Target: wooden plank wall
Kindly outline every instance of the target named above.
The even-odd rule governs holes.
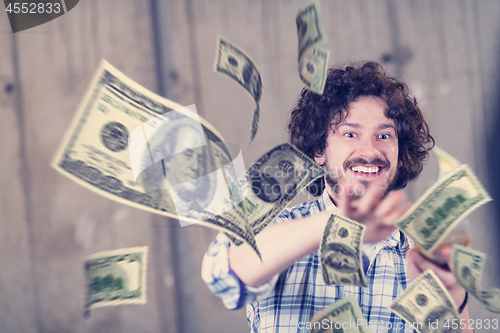
[[[177,221],[142,212],[104,199],[62,177],[49,167],[49,162],[101,57],[105,58],[135,81],[183,105],[196,104],[199,113],[219,130],[226,140],[240,145],[247,166],[271,147],[287,140],[286,127],[289,113],[302,87],[297,75],[295,14],[304,1],[228,0],[86,0],[59,19],[26,31],[12,34],[5,13],[0,14],[0,183],[3,190],[0,196],[0,268],[0,332],[248,332],[244,310],[232,312],[224,309],[220,300],[209,292],[199,276],[203,253],[216,233],[199,226],[180,227]],[[391,73],[404,79],[418,99],[428,119],[437,144],[465,163],[470,164],[485,185],[489,184],[485,147],[497,112],[500,38],[500,5],[497,0],[407,1],[385,0],[323,0],[321,4],[331,52],[330,65],[343,64],[348,60],[372,60],[383,62]],[[82,260],[88,254],[104,250],[150,245],[147,304],[103,308],[93,311],[90,319],[83,319],[84,287]],[[254,105],[249,95],[230,79],[213,71],[216,38],[220,35],[239,45],[250,55],[259,68],[263,82],[260,129],[254,142],[249,145],[250,127]],[[487,275],[483,285],[500,287],[495,276],[499,272],[497,242],[498,234],[491,203],[470,216],[472,246],[489,254]],[[409,197],[414,201],[437,178],[437,163],[432,155],[428,165],[417,182],[407,189]],[[475,300],[471,300],[471,314],[474,319],[500,318],[484,310]],[[296,201],[309,199],[304,194]]]

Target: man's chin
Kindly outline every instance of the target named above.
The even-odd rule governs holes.
[[[337,197],[338,197],[346,191],[348,195],[353,199],[351,200],[357,200],[363,196],[368,186],[367,182],[354,181],[356,182],[348,181],[343,181],[339,183],[334,180],[331,180],[326,182],[330,188],[331,192]]]
[[[373,181],[354,179],[356,180],[345,180],[341,183],[333,182],[329,182],[332,191],[337,197],[341,195],[346,189],[348,195],[353,201],[358,200],[363,197],[363,196],[369,188],[375,187],[379,187],[385,189],[382,199],[388,195],[391,190],[391,186],[389,186],[384,182],[380,182],[379,179]]]

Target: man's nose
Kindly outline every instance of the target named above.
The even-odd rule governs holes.
[[[361,156],[359,157],[363,157],[369,161],[381,156],[382,155],[375,141],[376,140],[371,138],[367,138],[363,140],[360,140],[359,143],[357,153]]]

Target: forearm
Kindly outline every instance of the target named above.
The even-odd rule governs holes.
[[[457,283],[452,287],[448,290],[450,294],[453,298],[456,304],[457,308],[460,308],[465,301],[466,295],[466,293],[464,289]],[[474,332],[473,330],[468,328],[470,326],[468,320],[469,322],[470,317],[468,309],[468,308],[467,304],[463,309],[460,315],[460,322],[458,323],[467,323],[466,328],[461,328],[461,333],[470,333]]]
[[[465,306],[465,307],[460,315],[460,319],[461,319],[460,323],[465,322],[466,324],[466,328],[461,330],[461,333],[472,333],[475,331],[472,329],[468,327],[471,326],[469,322],[470,317],[469,313],[468,306]]]
[[[256,287],[264,283],[270,279],[276,274],[281,272],[303,257],[317,250],[318,249],[320,240],[330,213],[323,212],[306,218],[290,220],[274,225],[269,226],[256,236],[256,242],[262,257],[262,262],[258,257],[251,247],[247,244],[243,244],[239,246],[230,245],[229,252],[229,263],[232,270],[244,284],[252,287]]]

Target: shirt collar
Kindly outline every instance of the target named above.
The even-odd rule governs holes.
[[[332,200],[331,199],[326,189],[327,188],[325,188],[322,195],[322,199],[325,210],[331,213],[332,213],[336,211],[336,207]]]

